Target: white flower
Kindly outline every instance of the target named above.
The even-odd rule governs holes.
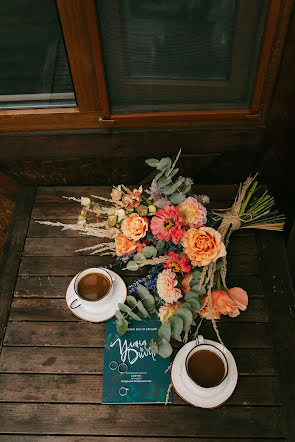
[[[81,197],[81,205],[84,206],[90,206],[91,202],[90,198],[86,197]]]
[[[125,210],[123,209],[118,209],[117,211],[116,209],[116,214],[118,218],[118,222],[119,222],[124,219],[125,215]]]
[[[77,224],[80,225],[82,225],[86,223],[86,217],[82,215],[79,215],[78,218]]]

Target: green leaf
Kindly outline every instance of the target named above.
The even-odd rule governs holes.
[[[185,332],[187,332],[189,331],[193,320],[193,316],[191,310],[182,307],[174,314],[177,316],[183,319],[183,328]]]
[[[193,298],[198,300],[201,295],[197,292],[193,290],[190,291],[185,294],[185,301],[188,301]]]
[[[185,198],[185,194],[181,192],[174,192],[170,197],[170,201],[174,204],[178,204],[182,202]]]
[[[160,160],[157,166],[157,169],[165,172],[170,169],[172,163],[170,158],[169,157],[165,157]]]
[[[191,298],[188,302],[191,304],[192,308],[196,311],[201,309],[203,303],[202,302],[200,299]]]
[[[171,345],[168,341],[164,340],[158,344],[158,351],[159,355],[163,358],[167,358],[171,355],[173,350]]]
[[[127,270],[131,271],[135,271],[138,270],[139,266],[138,265],[135,261],[131,260],[129,262],[128,260],[127,267],[126,265]]]
[[[120,309],[122,311],[126,313],[133,319],[139,321],[143,320],[131,310],[131,308],[124,304],[119,303],[118,306]]]
[[[162,187],[167,185],[171,183],[171,178],[169,177],[164,176],[160,178],[158,182],[159,187]]]
[[[122,320],[124,321],[116,321],[116,327],[117,331],[120,336],[124,335],[128,327],[128,321],[125,319]]]
[[[223,262],[222,258],[221,260],[220,258],[216,263],[216,270],[220,270],[222,266]]]
[[[145,308],[140,300],[138,300],[137,305],[138,310],[138,314],[143,318],[145,318],[149,317],[149,314]]]
[[[178,177],[176,181],[174,183],[175,188],[176,188],[180,187],[183,182],[184,182],[185,178],[186,177],[179,176],[181,177]]]
[[[158,352],[158,346],[156,342],[152,339],[151,339],[149,347],[152,353],[157,354]]]
[[[196,280],[200,280],[201,278],[202,270],[194,270],[192,274],[194,279]]]
[[[154,178],[155,182],[156,181],[164,174],[164,171],[160,171],[159,174],[158,172]]]
[[[133,258],[134,261],[141,261],[145,259],[145,256],[141,253],[137,253]]]
[[[145,160],[146,164],[147,164],[151,167],[157,167],[159,164],[159,160],[151,158],[152,159],[149,159]]]
[[[122,314],[120,310],[117,310],[115,314],[115,315],[118,319],[122,321],[123,319],[124,321],[124,316]]]
[[[142,253],[146,259],[152,258],[154,251],[153,252],[153,247],[151,246],[147,246],[142,249]]]
[[[203,296],[204,295],[208,292],[207,291],[205,287],[203,286],[199,287],[198,286],[197,291],[198,293]]]
[[[179,170],[179,168],[177,168],[172,171],[171,172],[168,176],[171,178],[177,174]]]
[[[184,194],[188,193],[191,189],[191,185],[187,185],[187,186],[181,188],[181,192]]]
[[[171,337],[177,340],[177,341],[181,341],[181,336],[180,336],[183,329],[183,319],[174,315],[170,317],[169,320],[171,327]]]
[[[126,299],[126,301],[129,307],[130,306],[131,308],[135,308],[137,305],[137,301],[135,297],[131,295],[128,295]]]
[[[163,339],[169,341],[170,341],[171,335],[171,326],[169,322],[166,322],[162,324],[158,331],[158,336]]]
[[[148,309],[152,308],[155,304],[155,300],[153,296],[146,287],[141,284],[139,284],[136,289],[138,294],[142,301],[145,308]]]
[[[174,184],[170,184],[170,185],[164,187],[163,189],[163,193],[166,195],[170,195],[175,192],[176,188],[175,188]]]
[[[192,313],[194,313],[194,310],[189,302],[184,302],[182,305],[183,308],[187,308],[187,309],[191,310]]]

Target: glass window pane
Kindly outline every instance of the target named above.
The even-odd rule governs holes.
[[[268,0],[256,0],[252,2],[244,0],[96,0],[97,9],[110,102],[113,113],[215,109],[234,109],[249,107],[268,5]]]
[[[0,109],[36,108],[59,107],[71,107],[76,106],[75,96],[58,14],[55,0],[0,0]]]

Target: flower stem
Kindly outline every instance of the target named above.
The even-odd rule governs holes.
[[[250,188],[247,194],[247,196],[243,205],[239,213],[239,215],[242,215],[244,213],[248,203],[256,188],[258,184],[258,181],[255,181]]]

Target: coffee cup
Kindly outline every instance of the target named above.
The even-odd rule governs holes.
[[[92,310],[95,308],[104,306],[109,302],[113,292],[113,279],[111,274],[105,268],[89,268],[78,273],[74,278],[73,289],[74,293],[69,299],[69,305],[72,310],[76,309],[80,307],[87,310]]]
[[[186,371],[191,384],[192,383],[200,389],[211,390],[215,389],[223,383],[228,374],[228,364],[226,356],[226,348],[223,346],[223,350],[212,344],[205,343],[203,336],[198,336],[196,340],[196,346],[188,353],[185,363]]]

